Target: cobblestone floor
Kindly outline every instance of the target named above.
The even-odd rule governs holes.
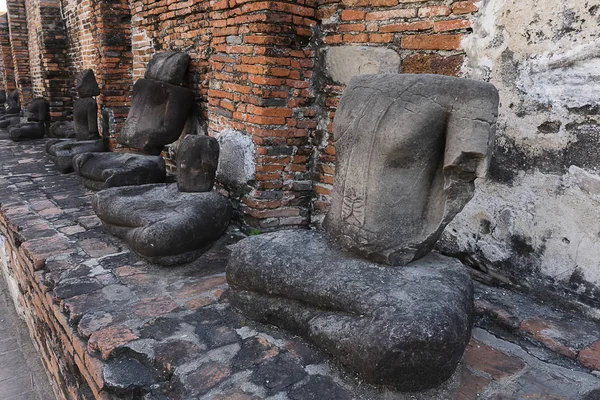
[[[574,340],[572,331],[522,321],[536,321],[536,307],[520,313],[493,302],[495,290],[478,285],[478,305],[480,324],[455,375],[439,389],[421,393],[402,393],[366,385],[303,341],[277,329],[248,321],[229,307],[224,271],[229,253],[228,246],[242,236],[234,228],[205,255],[193,263],[175,268],[161,268],[140,260],[120,240],[105,233],[89,205],[91,193],[83,188],[77,175],[59,175],[43,154],[43,141],[23,143],[0,141],[0,216],[18,228],[22,250],[40,269],[35,275],[53,303],[54,316],[68,333],[64,341],[72,340],[72,351],[82,362],[83,372],[97,397],[110,398],[247,400],[372,399],[600,399],[600,378],[593,373],[594,349],[588,350],[589,364],[578,362],[578,356],[596,342],[594,334],[598,322],[586,321],[593,330],[581,341]],[[552,340],[576,352],[562,355]],[[490,328],[489,319],[508,322]]]
[[[39,356],[29,336],[26,324],[19,318],[16,312],[5,281],[1,271],[0,274],[0,400],[50,400],[55,398]]]

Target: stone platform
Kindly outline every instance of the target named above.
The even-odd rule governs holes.
[[[401,393],[365,384],[301,340],[274,328],[256,324],[235,313],[229,306],[224,270],[229,254],[228,245],[244,236],[233,229],[208,252],[192,264],[174,268],[161,268],[147,263],[131,252],[122,241],[105,233],[90,206],[91,191],[84,189],[78,175],[60,175],[44,156],[44,141],[21,143],[0,140],[0,232],[2,236],[0,264],[25,314],[25,319],[44,365],[50,373],[57,397],[72,399],[212,399],[216,400],[401,399],[517,399],[525,398],[600,399],[600,380],[593,371],[600,368],[600,344],[594,336],[597,322],[561,313],[550,307],[534,308],[531,301],[501,290],[478,285],[476,306],[480,314],[478,327],[456,374],[438,389],[420,393]],[[586,329],[569,329],[569,322]]]

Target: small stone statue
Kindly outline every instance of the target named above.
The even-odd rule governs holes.
[[[49,119],[49,103],[43,98],[37,98],[32,101],[25,113],[27,120],[28,121],[17,124],[9,129],[10,138],[14,141],[34,140],[43,138],[46,133],[46,126]]]
[[[100,137],[98,126],[98,108],[97,103],[94,97],[100,95],[100,89],[95,78],[94,72],[90,69],[86,69],[79,76],[77,81],[76,88],[79,98],[75,101],[73,109],[73,124],[75,139],[69,139],[65,140],[57,139],[48,142],[46,150],[49,156],[54,162],[56,167],[60,172],[64,173],[73,172],[73,158],[79,154],[91,152],[104,152],[106,149],[106,144],[104,139]],[[56,136],[66,135],[71,125],[64,123],[62,132],[53,134]]]
[[[371,383],[392,386],[403,391],[425,390],[441,384],[453,374],[469,341],[473,317],[473,287],[468,273],[458,260],[430,252],[445,227],[473,196],[475,178],[485,175],[493,141],[499,99],[496,89],[490,84],[471,80],[432,75],[387,74],[358,76],[352,79],[344,92],[335,116],[336,174],[331,208],[324,224],[325,232],[290,230],[250,237],[235,245],[227,269],[231,303],[252,319],[282,327],[307,338]]]
[[[20,108],[19,93],[17,89],[14,89],[9,95],[6,101],[7,106],[6,113],[8,115],[10,115],[19,114],[21,110]]]
[[[94,73],[90,68],[82,72],[78,80],[76,88],[79,98],[74,104],[73,113],[73,117],[76,135],[77,140],[96,140],[100,138],[98,127],[98,110],[97,103],[94,97],[100,95],[100,89],[96,81]]]
[[[0,129],[6,129],[12,126],[15,126],[21,122],[20,115],[21,111],[19,101],[19,95],[18,90],[14,89],[5,100],[6,104],[6,108],[4,113],[0,117]]]
[[[177,157],[177,184],[149,184],[137,186],[114,187],[100,191],[92,198],[92,207],[108,232],[124,239],[137,254],[151,262],[163,265],[174,265],[193,261],[208,249],[224,232],[230,221],[232,209],[229,201],[212,189],[218,163],[219,147],[216,139],[206,136],[187,135],[179,145]]]

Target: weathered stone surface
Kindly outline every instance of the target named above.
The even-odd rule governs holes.
[[[244,192],[249,190],[249,182],[255,179],[256,175],[256,167],[254,157],[255,149],[251,138],[243,133],[229,129],[220,132],[217,137],[220,147],[220,157],[217,172],[217,180],[221,183],[226,185],[231,192],[236,193]]]
[[[73,167],[76,172],[84,178],[83,183],[86,187],[94,190],[98,190],[120,186],[141,185],[153,183],[162,183],[166,178],[166,172],[164,159],[159,156],[150,156],[137,154],[123,153],[110,153],[86,153],[76,155],[73,159]]]
[[[439,385],[452,375],[469,340],[473,314],[473,288],[469,275],[459,261],[436,254],[432,254],[401,269],[390,268],[356,258],[333,246],[321,232],[297,230],[266,234],[248,238],[235,245],[228,265],[227,276],[231,288],[230,301],[250,318],[291,330],[309,339],[372,383],[390,385],[406,391],[427,389]]]
[[[302,380],[307,375],[303,368],[293,361],[288,354],[281,354],[267,362],[263,363],[255,370],[250,379],[255,385],[262,386],[267,390],[267,395],[272,395]]]
[[[6,101],[7,107],[6,113],[9,114],[15,114],[20,112],[21,110],[20,108],[19,93],[17,89],[14,89],[9,95]]]
[[[48,136],[52,138],[75,138],[76,134],[74,124],[72,121],[59,121],[50,125],[48,132]]]
[[[47,152],[49,157],[55,164],[55,166],[60,173],[68,173],[73,171],[73,157],[79,154],[94,152],[104,152],[106,149],[106,145],[104,139],[90,140],[81,140],[83,141],[69,139],[55,142],[47,142]]]
[[[78,77],[76,86],[76,90],[78,94],[80,99],[89,98],[100,95],[100,89],[97,83],[93,70],[87,69],[82,71]]]
[[[17,126],[21,121],[21,117],[17,114],[16,114],[9,116],[7,115],[5,119],[0,120],[0,128],[7,129],[5,128],[13,127]]]
[[[119,144],[141,150],[149,154],[160,154],[164,146],[173,142],[178,139],[186,123],[187,118],[190,111],[194,95],[193,91],[185,88],[154,80],[140,79],[135,84],[133,90],[133,101],[126,121],[117,139]]]
[[[215,192],[193,193],[178,192],[176,184],[157,184],[133,187],[111,188],[97,193],[92,200],[92,207],[109,232],[124,239],[137,254],[152,262],[164,265],[173,265],[192,261],[206,251],[225,231],[231,216],[231,206],[227,200]]]
[[[166,52],[155,54],[149,62],[144,78],[158,80],[175,85],[179,85],[183,82],[184,76],[187,70],[190,58],[188,54],[179,52],[166,51]]]
[[[179,191],[186,192],[206,192],[211,190],[213,186],[219,159],[219,144],[215,138],[207,136],[187,135],[182,141],[177,150],[177,183]]]
[[[498,93],[492,85],[472,80],[432,75],[391,75],[365,75],[354,78],[344,92],[335,116],[335,134],[337,159],[334,189],[331,208],[324,225],[329,234],[351,251],[374,261],[394,265],[404,265],[425,255],[432,249],[445,227],[473,196],[475,179],[485,175],[497,118]]]
[[[138,361],[132,358],[120,358],[109,362],[104,366],[103,375],[104,381],[108,389],[115,393],[129,394],[136,393],[139,395],[142,388],[146,388],[157,382],[157,375],[155,371],[151,370]]]
[[[9,129],[10,138],[14,141],[36,140],[44,137],[46,129],[44,122],[25,122]]]
[[[35,122],[44,122],[48,121],[49,117],[49,103],[43,98],[35,98],[31,103],[27,109],[25,115],[28,121]]]
[[[347,85],[354,76],[367,74],[388,73],[398,73],[400,70],[400,57],[395,50],[378,47],[364,46],[336,46],[327,49],[325,59],[325,67],[328,75],[336,82]]]
[[[350,392],[349,392],[335,383],[331,378],[318,375],[314,375],[309,378],[307,383],[289,392],[290,399],[295,400],[318,400],[325,399],[346,400],[350,400],[353,398]]]
[[[97,121],[97,116],[98,110],[96,100],[90,97],[91,98],[85,98],[79,99],[74,102],[73,113],[74,127],[77,140],[95,140],[99,138],[99,133]]]

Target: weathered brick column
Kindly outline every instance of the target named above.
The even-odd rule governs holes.
[[[119,130],[127,117],[131,101],[133,85],[132,79],[131,24],[131,12],[128,0],[106,1],[98,0],[93,3],[93,13],[95,20],[96,35],[98,46],[98,63],[96,69],[96,78],[101,88],[101,95],[97,98],[101,111],[101,127],[104,135],[112,135]]]
[[[16,87],[19,91],[20,96],[21,108],[26,108],[32,100],[33,96],[32,84],[30,70],[28,42],[28,33],[25,0],[7,0],[8,19],[12,57],[14,65],[14,70]]]
[[[0,84],[4,90],[6,90],[7,94],[15,89],[14,64],[12,59],[12,55],[10,41],[10,35],[8,23],[8,16],[5,12],[3,15],[0,15],[0,61],[2,65],[0,72]]]
[[[103,134],[110,136],[119,131],[127,115],[131,98],[132,82],[131,23],[129,2],[124,0],[116,1],[92,0],[83,2],[75,0],[63,0],[63,10],[68,40],[68,54],[70,62],[71,82],[73,87],[78,74],[85,69],[93,69],[102,92],[98,97],[100,126]],[[71,90],[75,96],[74,86]]]
[[[71,79],[68,69],[67,50],[67,40],[64,25],[62,20],[59,0],[48,0],[41,2],[37,0],[26,0],[27,23],[30,70],[34,98],[42,97],[50,102],[50,117],[52,121],[63,120],[72,112],[72,98],[70,93]]]
[[[309,141],[310,131],[316,127],[314,104],[315,97],[313,71],[315,50],[311,43],[315,21],[315,1],[302,1],[291,3],[271,1],[252,1],[230,7],[227,1],[214,2],[211,14],[215,54],[210,58],[212,73],[208,95],[209,133],[217,136],[229,130],[234,135],[250,137],[254,150],[255,178],[248,183],[249,191],[243,196],[241,209],[246,223],[255,228],[263,230],[293,225],[307,225],[309,221],[308,209],[312,185],[308,168],[308,162],[312,147]]]

